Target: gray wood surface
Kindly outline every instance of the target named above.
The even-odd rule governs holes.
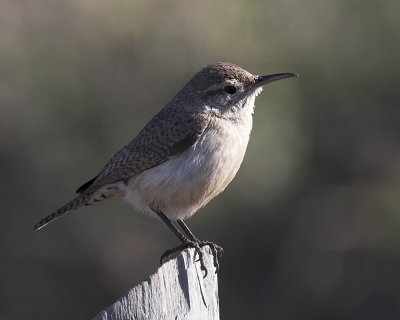
[[[204,259],[208,274],[206,278],[203,278],[203,272],[201,271],[199,262],[194,262],[194,249],[189,249],[184,251],[175,258],[163,264],[157,271],[157,272],[141,283],[129,290],[129,292],[112,305],[100,312],[92,320],[120,320],[124,319],[137,320],[151,319],[186,320],[219,320],[218,284],[213,263],[213,256],[205,249]]]

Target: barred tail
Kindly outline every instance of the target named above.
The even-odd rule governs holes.
[[[86,195],[82,196],[80,195],[69,202],[55,211],[55,212],[42,219],[42,220],[35,224],[33,230],[37,230],[42,228],[55,219],[60,217],[62,215],[70,211],[78,208],[84,205],[88,205],[93,203],[93,201],[90,201],[92,197],[92,195]]]

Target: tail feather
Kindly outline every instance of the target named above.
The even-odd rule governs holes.
[[[86,195],[84,196],[79,196],[75,198],[63,206],[58,209],[53,213],[42,219],[42,220],[35,224],[33,230],[38,230],[42,228],[48,224],[49,223],[58,218],[64,214],[70,211],[78,208],[82,206],[91,204],[94,202],[90,200],[92,196],[90,195]]]

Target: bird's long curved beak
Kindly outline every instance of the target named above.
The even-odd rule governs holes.
[[[274,74],[259,76],[256,81],[255,86],[256,88],[259,87],[263,86],[267,84],[275,81],[284,79],[287,78],[300,76],[296,73],[277,73],[275,74]]]

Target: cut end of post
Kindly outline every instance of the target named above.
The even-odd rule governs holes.
[[[205,267],[209,270],[207,277],[203,278],[204,273],[200,267],[200,263],[195,261],[195,249],[187,249],[183,251],[176,257],[166,262],[158,269],[156,273],[150,276],[146,280],[132,288],[126,295],[122,297],[116,302],[99,313],[91,320],[107,320],[130,319],[134,320],[155,319],[167,319],[204,320],[219,320],[219,307],[217,274],[215,272],[213,256],[206,246],[204,252],[204,259]]]

